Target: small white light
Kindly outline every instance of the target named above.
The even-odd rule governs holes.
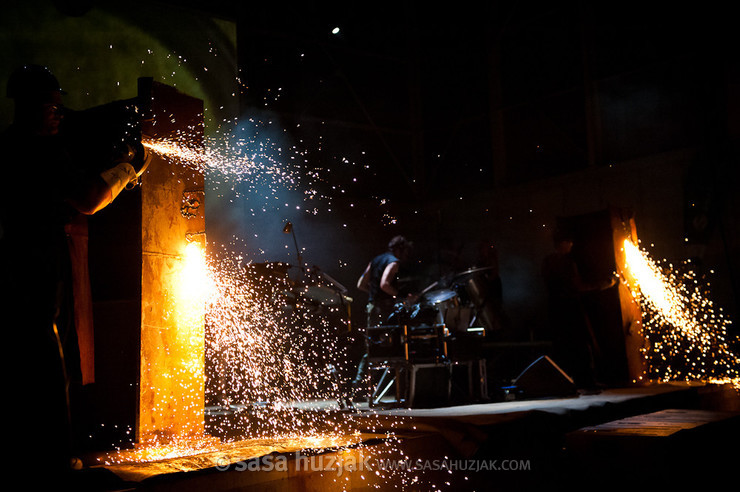
[[[340,30],[340,28],[339,27],[335,27],[334,29],[333,27],[332,34],[336,35],[339,34]]]

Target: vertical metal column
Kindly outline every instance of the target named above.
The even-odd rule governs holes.
[[[140,388],[138,438],[139,442],[154,440],[161,442],[173,438],[198,437],[204,433],[205,369],[205,334],[204,313],[194,300],[182,299],[185,280],[183,276],[188,245],[194,241],[203,252],[205,246],[204,179],[202,172],[155,155],[141,183],[141,235],[142,239]],[[187,146],[198,149],[203,146],[203,103],[168,86],[144,80],[140,92],[149,91],[152,107],[152,117],[142,133],[153,138],[173,138],[177,135],[187,135]]]

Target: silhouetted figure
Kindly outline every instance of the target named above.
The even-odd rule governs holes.
[[[26,464],[38,459],[40,477],[53,482],[68,470],[72,450],[69,405],[70,379],[79,380],[80,363],[76,343],[73,283],[78,262],[88,258],[75,249],[71,236],[81,214],[93,214],[110,203],[138,173],[133,165],[125,159],[110,163],[110,167],[101,173],[91,175],[79,166],[66,149],[59,133],[63,118],[62,91],[58,81],[46,67],[27,65],[15,71],[8,81],[7,96],[14,100],[14,122],[0,136],[0,161],[5,185],[0,206],[0,277],[2,284],[2,312],[7,351],[13,354],[6,362],[7,391],[15,413],[22,422],[8,422],[9,442],[13,443],[14,454]],[[102,163],[111,156],[103,156]]]
[[[598,283],[587,283],[583,281],[571,252],[573,247],[572,235],[558,229],[553,236],[555,252],[544,259],[542,267],[542,273],[548,293],[548,313],[553,344],[553,358],[573,380],[579,388],[592,388],[596,385],[595,362],[599,349],[588,315],[582,301],[582,295],[587,292],[609,288],[617,283],[614,278]]]
[[[366,327],[381,325],[385,323],[394,311],[396,304],[408,300],[413,297],[401,298],[398,283],[398,272],[402,263],[408,259],[412,244],[402,236],[396,236],[389,242],[387,251],[374,257],[368,264],[357,283],[358,289],[368,293],[368,302],[366,306],[367,317]],[[369,347],[369,341],[365,333],[365,352],[361,358],[353,385],[357,387],[362,384],[367,370],[367,362]]]

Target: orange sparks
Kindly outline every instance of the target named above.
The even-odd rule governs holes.
[[[721,309],[716,310],[693,272],[681,273],[672,268],[663,269],[643,251],[629,240],[625,240],[623,245],[626,263],[626,275],[633,297],[639,301],[644,313],[643,331],[650,345],[645,352],[653,376],[665,381],[673,380],[700,381],[715,383],[730,383],[740,389],[740,358],[734,353],[728,338],[727,328],[731,322],[721,313]]]

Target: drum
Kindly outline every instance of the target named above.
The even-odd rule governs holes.
[[[437,290],[426,293],[423,297],[423,301],[429,304],[435,305],[441,303],[446,302],[456,297],[457,295],[455,291],[446,289],[440,289],[442,290]]]
[[[467,330],[470,325],[474,315],[474,311],[472,307],[458,303],[458,304],[447,308],[444,315],[444,324],[453,332],[463,332],[467,333]]]
[[[445,325],[449,326],[451,330],[455,330],[459,329],[459,315],[460,302],[457,294],[454,290],[444,289],[428,292],[423,298],[423,303],[434,308],[436,314],[435,319],[435,323],[439,325]]]
[[[449,333],[445,325],[433,324],[409,327],[408,336],[408,360],[415,362],[439,362],[447,358],[447,338]]]

